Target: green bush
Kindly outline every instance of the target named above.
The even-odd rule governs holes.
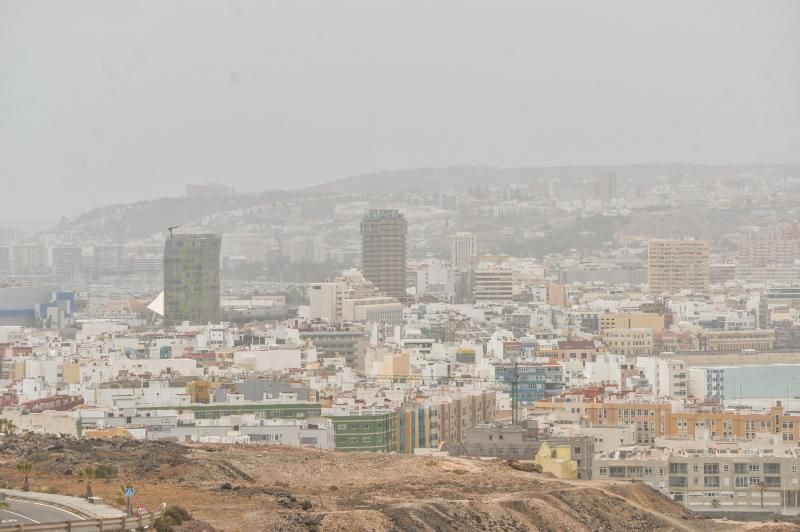
[[[117,478],[118,474],[118,470],[117,466],[105,464],[95,466],[95,477],[99,479],[110,479]]]

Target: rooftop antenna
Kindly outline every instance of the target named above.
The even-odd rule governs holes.
[[[179,227],[180,226],[170,226],[169,228],[168,226],[169,237],[172,237],[173,235],[173,231]]]

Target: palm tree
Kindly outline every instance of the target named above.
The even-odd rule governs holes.
[[[763,509],[764,506],[764,492],[767,487],[766,483],[762,481],[761,481],[756,485],[760,492],[760,504]]]
[[[23,460],[17,464],[17,470],[21,472],[24,476],[23,491],[29,491],[29,476],[32,470],[32,463],[28,460]]]
[[[0,432],[7,434],[14,434],[16,427],[14,423],[10,420],[5,418],[0,418]]]
[[[81,477],[86,483],[86,495],[87,500],[93,497],[92,486],[92,482],[95,477],[95,469],[91,466],[87,466],[78,471]]]

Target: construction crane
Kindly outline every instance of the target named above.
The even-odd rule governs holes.
[[[169,227],[168,228],[168,232],[170,237],[174,236],[173,235],[173,231],[179,227],[180,226],[171,226]]]
[[[510,393],[511,397],[512,425],[518,425],[519,418],[518,411],[518,383],[519,379],[518,366],[518,362],[515,360]]]

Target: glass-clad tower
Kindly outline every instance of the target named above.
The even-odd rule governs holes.
[[[220,301],[220,258],[221,236],[212,234],[171,234],[166,240],[164,258],[164,314],[165,326],[179,325],[184,322],[199,324],[217,323],[221,320]]]

